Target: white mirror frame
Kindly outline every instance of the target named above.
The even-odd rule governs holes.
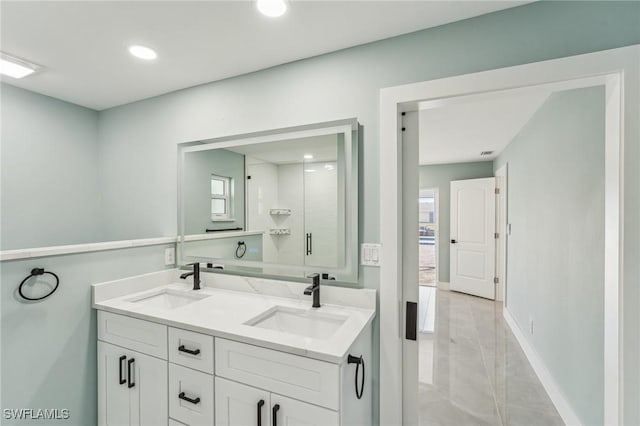
[[[251,274],[275,277],[282,275],[287,279],[301,278],[300,273],[312,270],[337,276],[336,281],[342,283],[357,284],[358,280],[358,135],[359,126],[356,118],[318,123],[246,134],[228,136],[178,144],[178,259],[180,264],[191,262],[213,262],[226,266],[238,266],[252,268],[272,268],[284,272],[284,274],[267,272],[263,274],[250,272]],[[345,176],[344,206],[345,232],[343,242],[345,246],[345,263],[336,268],[281,264],[253,261],[246,261],[231,259],[217,259],[195,256],[185,259],[183,244],[193,239],[184,235],[185,225],[185,201],[183,193],[183,176],[185,156],[186,153],[234,147],[238,146],[296,139],[335,134],[344,134]],[[242,273],[237,270],[230,273]],[[355,130],[356,138],[352,137]],[[285,275],[290,272],[293,276]]]

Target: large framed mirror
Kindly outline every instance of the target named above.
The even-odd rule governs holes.
[[[322,273],[324,279],[357,284],[358,260],[358,124],[355,118],[248,134],[179,144],[178,153],[179,200],[178,204],[179,258],[182,264],[201,262],[227,273],[238,273],[272,277],[303,278],[312,273]]]

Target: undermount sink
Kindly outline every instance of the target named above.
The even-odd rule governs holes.
[[[302,336],[319,339],[326,339],[332,336],[346,321],[347,317],[302,309],[291,308],[282,306],[276,306],[244,323],[246,325]]]
[[[210,296],[206,294],[200,294],[193,292],[190,293],[168,289],[164,289],[160,291],[136,297],[128,300],[129,302],[151,307],[169,309],[173,309],[184,306]]]

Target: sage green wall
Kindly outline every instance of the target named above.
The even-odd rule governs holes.
[[[0,215],[2,232],[0,246],[2,250],[102,241],[103,237],[103,217],[100,208],[100,192],[98,188],[98,112],[2,83],[1,88],[1,187],[2,199]]]
[[[1,284],[0,295],[0,309],[2,348],[1,368],[2,408],[66,408],[70,410],[70,418],[65,421],[59,420],[54,424],[82,426],[97,424],[97,336],[96,312],[91,307],[91,284],[164,269],[164,249],[174,245],[164,245],[10,261],[3,261],[0,265]],[[16,288],[33,267],[42,267],[57,274],[60,279],[59,289],[50,297],[40,302],[26,303],[16,298]],[[52,424],[38,420],[6,420],[3,415],[2,424],[22,426]]]
[[[640,2],[540,2],[317,57],[189,89],[100,112],[98,116],[99,148],[99,176],[105,216],[104,231],[110,240],[176,235],[176,143],[285,126],[357,116],[363,127],[360,167],[360,241],[378,242],[379,214],[378,100],[379,88],[562,57],[640,43]],[[71,406],[75,415],[65,424],[88,425],[95,423],[95,320],[89,309],[89,283],[163,268],[162,252],[129,250],[94,253],[85,257],[62,256],[47,258],[45,262],[2,262],[2,407]],[[66,276],[56,304],[24,305],[11,298],[18,279],[39,263]],[[628,424],[640,423],[638,384],[640,380],[638,336],[628,350],[631,367],[626,370]],[[15,392],[7,386],[21,383],[11,370],[13,365],[31,366],[44,354],[52,354],[50,363],[23,372],[30,386]],[[359,281],[362,286],[378,289],[380,285],[377,268],[361,268]],[[640,297],[636,291],[625,305],[625,312],[640,311]],[[35,342],[34,358],[18,359],[18,350]],[[374,360],[372,371],[375,407],[379,406],[377,399],[378,361]],[[626,141],[625,149],[638,163],[638,141]],[[63,381],[77,374],[80,365],[84,369],[79,377],[80,383]],[[378,325],[374,327],[374,348],[378,350]],[[70,362],[59,354],[83,356]],[[5,325],[12,316],[15,330]]]
[[[420,166],[420,189],[437,189],[438,191],[438,245],[438,278],[440,282],[449,282],[450,276],[450,182],[454,180],[460,180],[490,177],[494,176],[493,167],[493,162],[488,161],[484,162],[480,162],[434,165]]]
[[[183,173],[184,178],[185,234],[204,234],[207,229],[220,229],[245,228],[245,160],[243,155],[224,149],[190,152],[185,153]],[[211,174],[232,178],[233,196],[231,200],[233,221],[215,222],[211,220]]]
[[[511,225],[511,233],[508,239],[508,260],[506,306],[522,331],[553,376],[571,407],[585,425],[603,425],[604,334],[604,91],[603,86],[555,93],[544,103],[496,161],[496,169],[508,163],[508,221]],[[534,335],[528,333],[530,317],[534,322]]]

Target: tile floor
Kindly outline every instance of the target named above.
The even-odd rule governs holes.
[[[463,426],[467,425],[524,426],[552,426],[564,424],[502,316],[502,303],[428,287],[420,287],[420,384],[420,426]],[[429,312],[435,308],[435,315]]]

